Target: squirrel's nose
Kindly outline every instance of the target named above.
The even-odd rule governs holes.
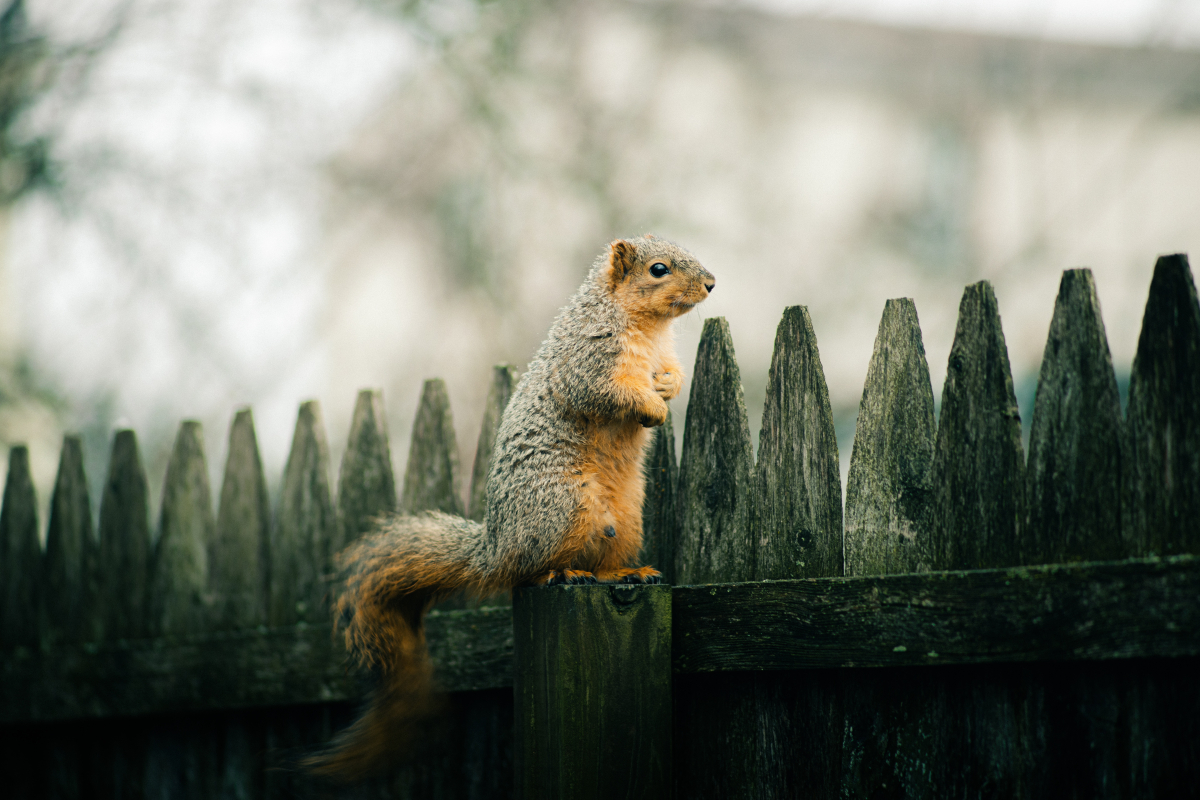
[[[709,294],[711,294],[715,287],[715,278],[714,280],[705,284],[706,289]]]

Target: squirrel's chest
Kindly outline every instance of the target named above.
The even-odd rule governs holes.
[[[618,374],[631,375],[644,375],[647,382],[651,381],[653,374],[665,364],[674,361],[674,343],[669,326],[657,326],[649,329],[633,329],[622,335],[621,350],[616,366]]]

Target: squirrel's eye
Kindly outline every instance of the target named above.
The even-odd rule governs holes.
[[[663,263],[657,262],[650,267],[649,271],[651,275],[657,278],[661,278],[670,272],[670,269]]]

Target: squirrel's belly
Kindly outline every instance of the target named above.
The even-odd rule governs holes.
[[[588,568],[599,562],[610,548],[617,547],[635,552],[640,547],[644,490],[642,467],[644,451],[651,432],[635,422],[599,425],[588,431],[575,468],[578,503],[574,516],[570,538],[575,540],[578,554],[572,561],[576,568]]]

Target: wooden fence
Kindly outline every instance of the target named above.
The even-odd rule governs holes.
[[[156,536],[148,519],[146,481],[133,431],[117,432],[95,532],[78,438],[65,439],[43,554],[26,450],[13,448],[0,516],[0,760],[6,797],[291,797],[308,794],[413,798],[578,797],[780,798],[801,797],[1182,797],[1200,794],[1200,334],[1200,307],[1185,256],[1169,256],[1155,266],[1124,417],[1091,275],[1084,269],[1064,273],[1043,361],[1026,460],[997,304],[986,281],[964,290],[938,421],[915,308],[910,300],[887,301],[861,404],[843,513],[836,438],[814,330],[805,307],[788,308],[779,326],[756,462],[730,333],[723,318],[705,321],[677,469],[670,423],[656,433],[647,468],[646,560],[662,568],[673,587],[554,587],[517,591],[512,605],[449,603],[429,616],[430,648],[451,701],[439,746],[369,785],[337,790],[309,785],[288,765],[349,720],[363,689],[331,635],[325,581],[332,555],[385,510],[436,508],[482,518],[483,479],[496,426],[514,383],[510,368],[496,368],[465,510],[459,500],[457,450],[444,384],[426,382],[398,500],[379,393],[360,393],[335,492],[318,404],[302,405],[277,507],[271,514],[250,411],[237,412],[215,519],[199,424],[183,422],[168,466]]]

